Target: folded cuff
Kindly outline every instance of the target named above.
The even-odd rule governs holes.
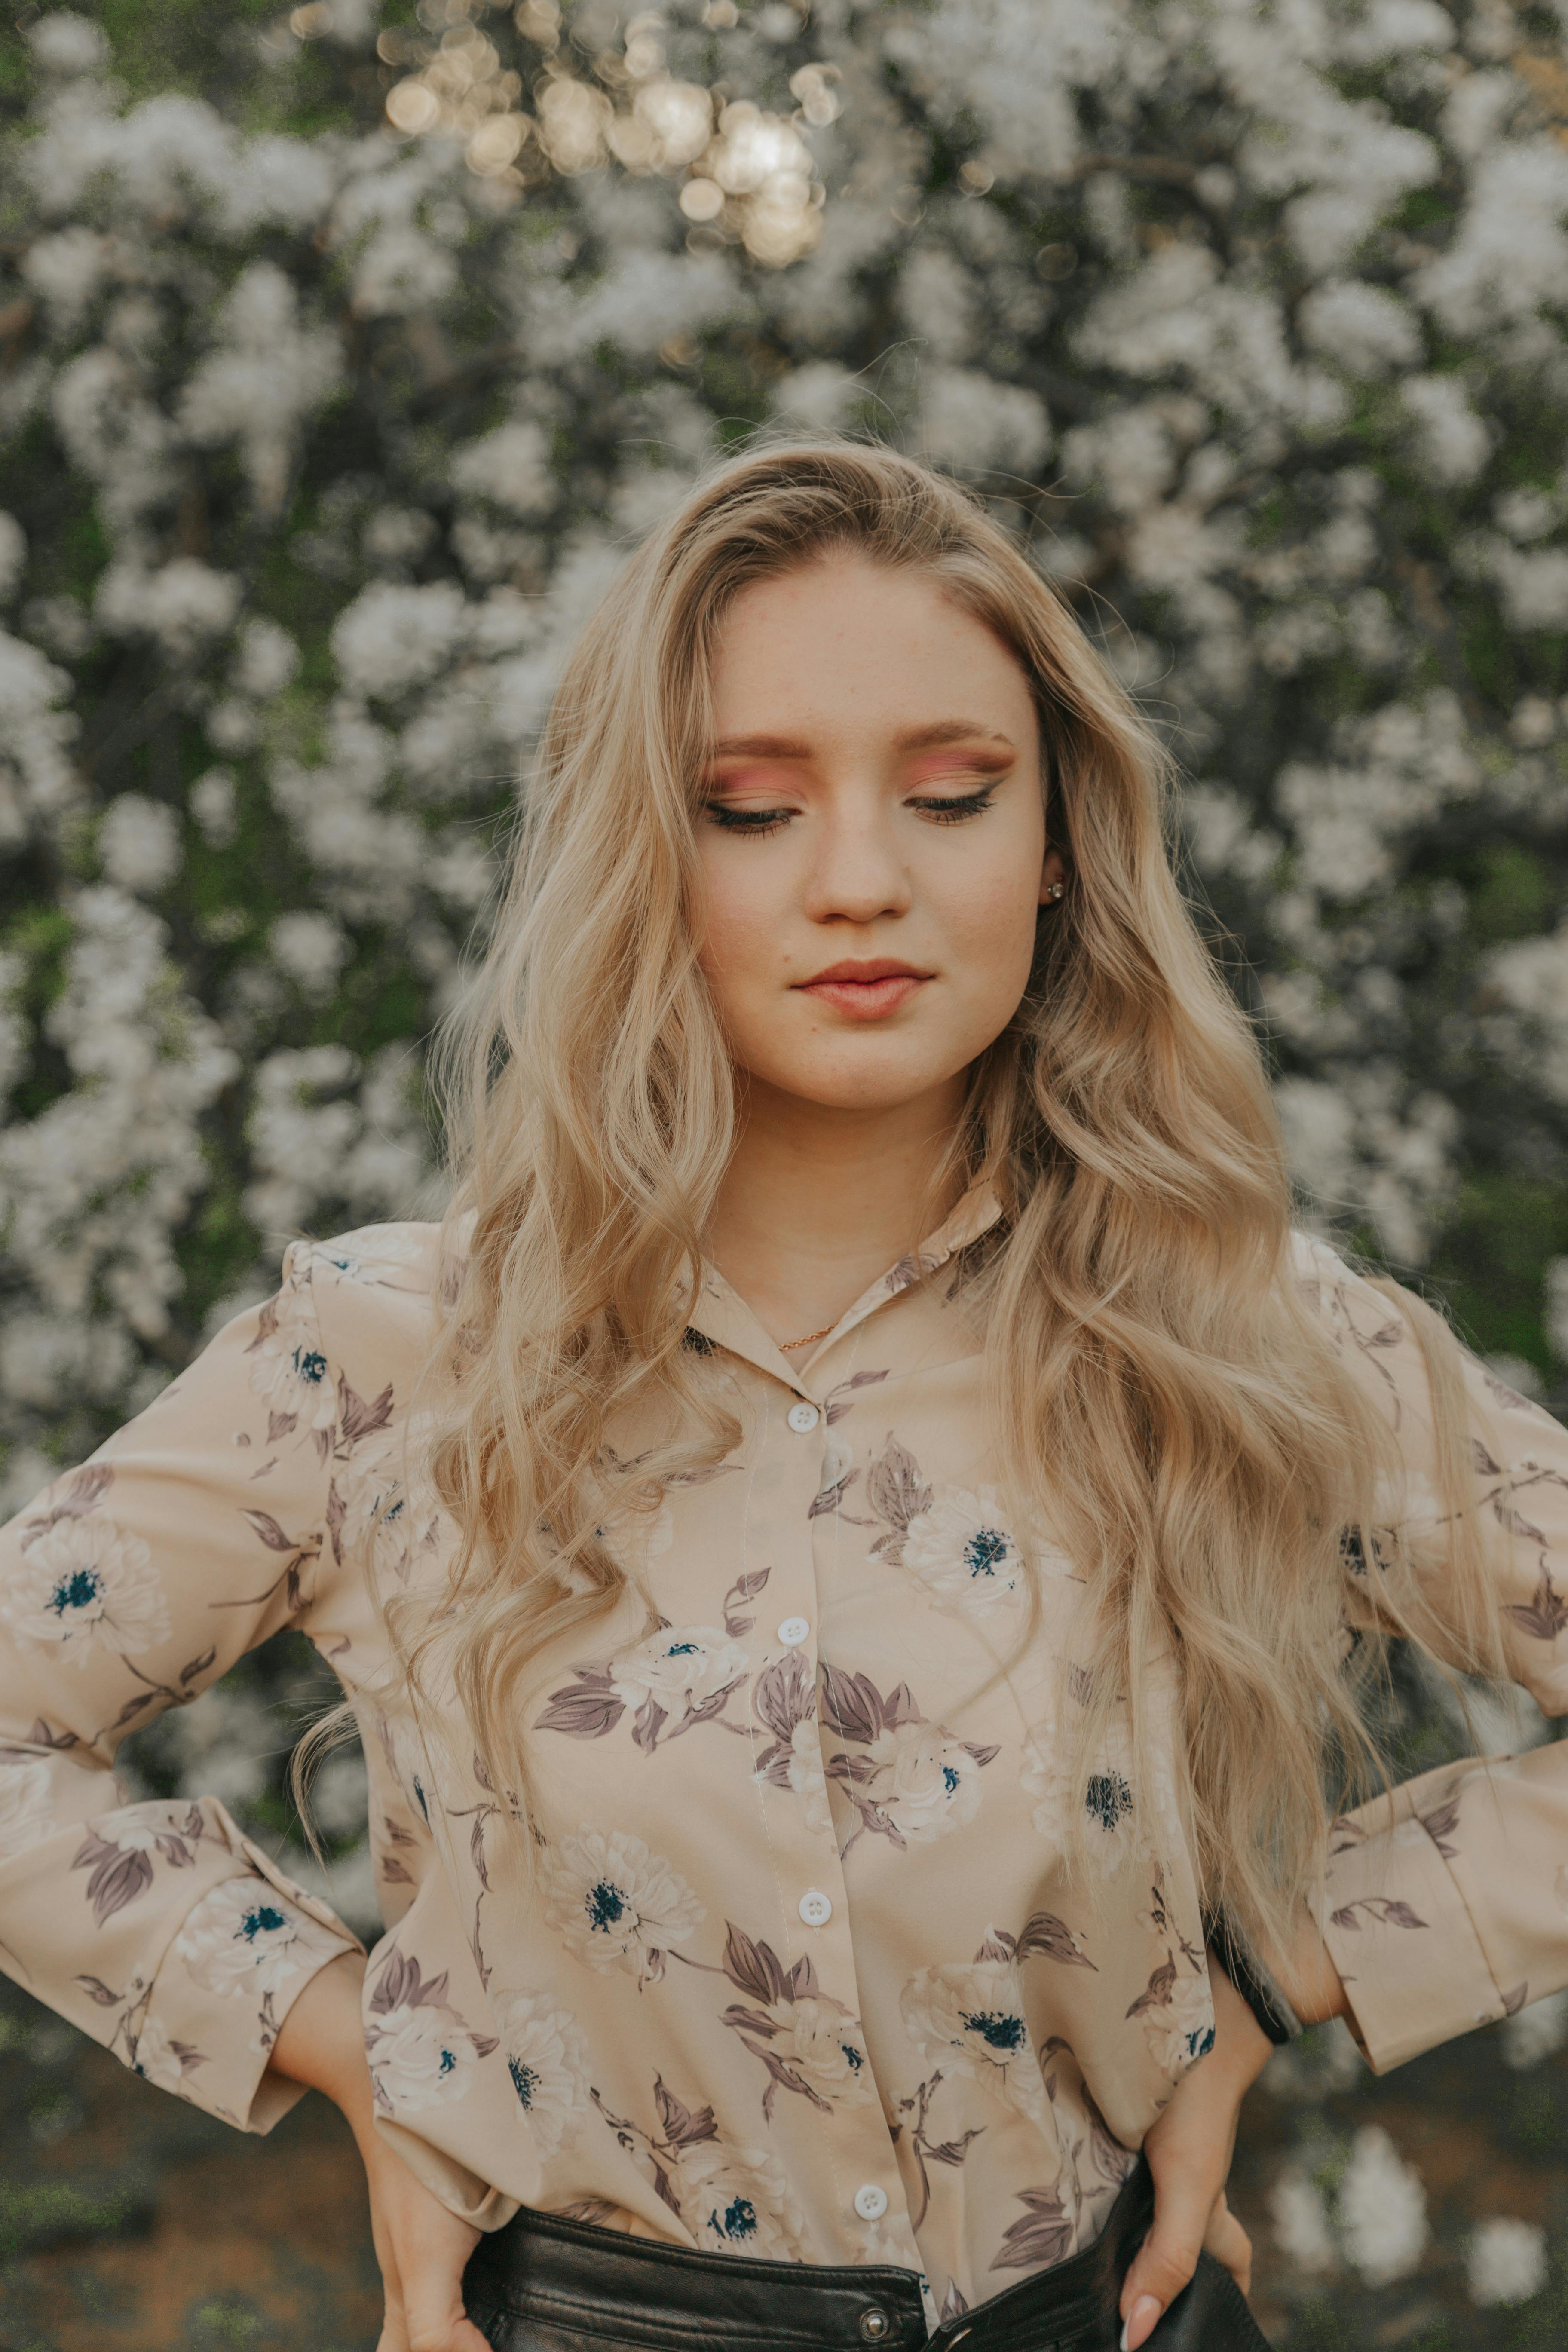
[[[1346,1989],[1352,2027],[1374,2073],[1382,2074],[1463,2032],[1501,2018],[1508,2011],[1468,1905],[1422,1813],[1442,1824],[1439,1799],[1454,1780],[1451,1767],[1394,1790],[1393,1794],[1334,1822],[1321,1926],[1327,1948]]]
[[[268,2071],[271,2052],[288,2012],[316,1972],[346,1952],[363,1950],[357,1937],[236,1829],[236,1872],[211,1886],[190,1910],[158,1969],[131,2060],[135,2072],[241,2129],[265,2135],[297,2102],[306,2087]]]
[[[317,1970],[342,1953],[363,1948],[328,1907],[299,1887],[240,1830],[220,1802],[155,1801],[78,1820],[0,1864],[0,1903],[6,1917],[0,1962],[26,1989],[84,2030],[144,2078],[243,2129],[267,2132],[300,2095],[300,2088],[267,2073],[271,2049],[289,2007]]]

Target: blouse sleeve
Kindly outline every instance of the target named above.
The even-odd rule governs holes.
[[[184,1373],[79,1468],[59,1477],[0,1531],[0,1968],[149,2079],[244,2128],[266,2132],[302,2094],[266,2069],[287,2010],[321,1966],[359,1943],[331,1912],[283,1874],[214,1798],[123,1804],[111,1770],[118,1742],[164,1708],[191,1702],[247,1650],[289,1624],[308,1627],[326,1525],[334,1378],[317,1319],[309,1244],[291,1246],[278,1295],[229,1322]]]
[[[1568,1984],[1568,1740],[1519,1755],[1445,1764],[1333,1823],[1321,1926],[1351,2004],[1352,2029],[1378,2074],[1476,2026],[1497,2020]],[[1549,1414],[1503,1385],[1471,1354],[1461,1351],[1470,1414],[1472,1507],[1483,1514],[1493,1547],[1509,1672],[1551,1718],[1568,1714],[1568,1433]],[[1419,1346],[1408,1322],[1385,1295],[1356,1277],[1331,1254],[1313,1246],[1314,1279],[1343,1357],[1394,1424],[1403,1469],[1402,1491],[1387,1499],[1386,1525],[1435,1528],[1440,1518],[1431,1397]]]

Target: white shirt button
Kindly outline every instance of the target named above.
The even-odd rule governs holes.
[[[818,1409],[809,1402],[799,1401],[789,1409],[786,1417],[788,1427],[796,1433],[807,1433],[815,1428],[819,1419]]]
[[[802,1616],[795,1615],[784,1618],[776,1628],[776,1637],[781,1643],[791,1648],[801,1645],[809,1639],[810,1626],[808,1620]]]
[[[801,1919],[809,1927],[822,1927],[832,1917],[833,1906],[830,1897],[820,1890],[811,1889],[801,1897],[797,1907]]]
[[[869,2221],[879,2220],[888,2210],[889,2200],[886,2192],[879,2184],[868,2182],[861,2185],[855,2193],[853,2202],[856,2212],[861,2219]]]

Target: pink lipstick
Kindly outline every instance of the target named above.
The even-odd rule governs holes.
[[[853,1020],[870,1021],[883,1018],[905,1004],[931,975],[898,959],[842,960],[798,985],[799,989]]]

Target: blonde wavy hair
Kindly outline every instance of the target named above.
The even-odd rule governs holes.
[[[693,942],[694,818],[709,745],[715,642],[728,606],[749,584],[840,550],[928,576],[1007,646],[1035,690],[1049,834],[1068,860],[1069,891],[1040,926],[1035,971],[1013,1021],[973,1065],[947,1187],[990,1181],[1005,1208],[999,1243],[972,1276],[984,1315],[992,1415],[1007,1490],[1075,1559],[1090,1596],[1076,1653],[1089,1695],[1076,1765],[1081,1791],[1124,1694],[1137,1762],[1157,1659],[1172,1660],[1189,1780],[1183,1800],[1205,1899],[1279,1943],[1321,1870],[1328,1811],[1366,1743],[1344,1636],[1365,1666],[1389,1628],[1413,1636],[1452,1668],[1498,1669],[1498,1622],[1474,1520],[1459,1506],[1467,1455],[1457,1349],[1438,1318],[1398,1293],[1428,1361],[1453,1510],[1437,1580],[1381,1534],[1377,1614],[1345,1530],[1371,1528],[1389,1433],[1342,1364],[1291,1267],[1291,1197],[1258,1042],[1198,935],[1166,846],[1166,762],[1130,698],[1061,600],[982,505],[953,483],[881,446],[830,439],[759,446],[712,471],[634,554],[575,645],[545,725],[483,971],[441,1040],[439,1067],[454,1167],[428,1473],[460,1540],[437,1606],[396,1605],[396,1654],[426,1712],[439,1644],[442,1716],[466,1723],[486,1775],[526,1812],[525,1683],[541,1649],[613,1609],[628,1583],[613,1530],[656,1505],[669,1478],[717,1463],[742,1433],[682,1338],[708,1220],[736,1137],[735,1076]],[[624,1460],[612,1434],[631,1417],[655,1440]]]

